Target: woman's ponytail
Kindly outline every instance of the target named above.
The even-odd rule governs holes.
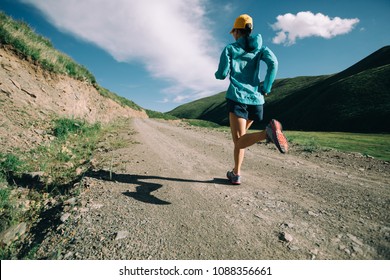
[[[247,52],[250,52],[254,50],[254,48],[249,46],[249,37],[252,31],[252,25],[251,23],[247,23],[245,26],[245,29],[243,31],[243,35],[245,38],[245,46],[244,50]]]

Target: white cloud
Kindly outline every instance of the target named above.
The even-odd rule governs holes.
[[[223,7],[222,5],[222,9],[221,9],[224,13],[229,14],[233,12],[235,8],[232,3],[229,3],[225,4]]]
[[[214,73],[217,67],[220,50],[207,30],[208,22],[206,15],[205,0],[149,0],[145,1],[133,0],[20,0],[26,3],[32,4],[42,12],[52,24],[61,30],[72,34],[84,40],[95,44],[109,53],[118,61],[123,62],[140,61],[150,73],[154,77],[169,81],[172,86],[162,91],[168,95],[172,95],[170,99],[183,99],[183,92],[188,97],[201,97],[220,89],[225,86],[214,79]]]
[[[281,44],[290,45],[295,44],[296,40],[308,37],[317,36],[328,39],[343,34],[349,33],[360,20],[358,18],[348,19],[343,19],[339,17],[331,18],[328,16],[320,13],[314,14],[309,11],[296,13],[296,15],[289,13],[277,16],[277,21],[272,26],[273,30],[278,31],[276,36],[272,39],[275,44]]]

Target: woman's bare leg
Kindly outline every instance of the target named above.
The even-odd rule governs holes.
[[[247,130],[249,129],[253,122],[252,120],[245,120],[247,119],[237,117],[234,113],[229,113],[229,117],[232,136],[234,144],[234,158],[235,166],[233,172],[238,175],[240,174],[241,170],[241,166],[244,158],[245,152],[245,148],[246,148],[258,142],[266,139],[266,132],[264,131],[247,134]]]

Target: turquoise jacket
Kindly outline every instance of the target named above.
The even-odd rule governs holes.
[[[241,37],[235,42],[226,46],[221,55],[218,69],[215,74],[215,78],[224,80],[230,72],[230,84],[226,94],[226,98],[243,104],[254,105],[260,105],[264,104],[264,94],[270,93],[278,68],[278,62],[276,57],[272,51],[266,47],[262,45],[262,38],[260,34],[248,37],[248,45],[255,50],[248,52],[245,51],[245,38]],[[260,61],[264,61],[267,66],[267,71],[263,85],[260,89]]]

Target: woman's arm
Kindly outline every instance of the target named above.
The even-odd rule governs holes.
[[[275,79],[278,68],[278,61],[274,53],[267,47],[263,47],[263,52],[261,58],[261,60],[265,62],[267,66],[267,72],[264,81],[262,89],[262,92],[266,94],[270,93],[271,91],[272,86]]]
[[[216,79],[224,80],[226,78],[230,71],[230,55],[227,47],[226,46],[221,54],[218,69],[215,74]]]

